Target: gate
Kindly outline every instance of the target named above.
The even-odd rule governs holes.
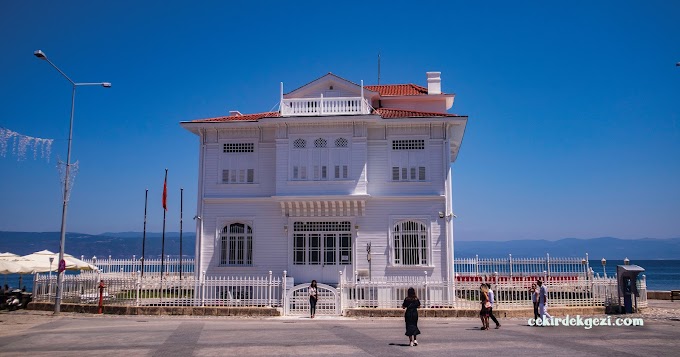
[[[310,287],[311,283],[305,283],[294,287],[286,293],[285,310],[285,315],[292,316],[310,316],[310,308],[308,288]],[[338,290],[326,284],[317,284],[317,290],[318,300],[316,306],[316,315],[324,315],[328,316],[335,315],[341,315],[340,302],[340,296]]]

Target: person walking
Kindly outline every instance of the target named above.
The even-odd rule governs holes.
[[[495,329],[500,329],[501,325],[496,318],[493,313],[493,310],[495,299],[494,293],[489,283],[485,283],[488,289],[488,296],[490,304],[489,311],[488,310],[489,317],[496,325]],[[488,328],[488,323],[487,326]]]
[[[418,321],[418,312],[417,310],[420,306],[420,302],[417,296],[413,287],[410,287],[407,292],[407,296],[402,304],[402,308],[406,309],[404,314],[405,324],[406,330],[405,335],[409,337],[409,346],[418,346],[417,337],[421,332],[420,332],[417,325]]]
[[[543,286],[543,282],[539,279],[536,283],[539,287],[538,300],[538,308],[541,321],[544,323],[546,320],[545,318],[547,317],[552,320],[552,316],[548,313],[547,308],[547,287]]]
[[[311,318],[315,318],[316,306],[318,299],[318,291],[317,282],[316,280],[312,280],[312,281],[309,288],[308,289],[310,305],[310,310]]]
[[[488,287],[483,282],[480,287],[480,296],[481,308],[479,313],[482,324],[481,330],[489,330],[489,310],[491,306],[489,299],[488,292]]]
[[[530,292],[533,308],[534,316],[534,320],[538,320],[539,318],[538,305],[539,307],[538,300],[538,291],[537,286],[535,283],[531,285]]]

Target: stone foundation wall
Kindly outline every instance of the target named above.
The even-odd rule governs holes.
[[[345,316],[361,318],[370,317],[404,317],[404,309],[386,309],[364,308],[358,308],[356,309],[349,309],[345,310]],[[447,318],[460,317],[470,317],[475,318],[479,317],[479,310],[459,309],[419,309],[419,317],[443,317]],[[598,315],[606,313],[604,307],[549,307],[548,311],[551,315],[556,317],[580,315],[586,316],[589,315]],[[505,310],[501,309],[499,310],[494,310],[494,316],[501,318],[520,317],[533,318],[533,309],[519,309]]]
[[[174,315],[199,316],[281,316],[281,312],[276,308],[250,307],[185,307],[163,306],[123,306],[105,305],[103,308],[103,314],[132,315]],[[61,312],[71,312],[93,314],[97,314],[99,306],[61,303]],[[28,310],[33,310],[50,311],[54,310],[54,304],[50,303],[39,303],[31,302],[27,307]]]

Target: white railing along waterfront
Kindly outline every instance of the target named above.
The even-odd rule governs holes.
[[[514,258],[510,253],[507,258],[480,258],[477,256],[474,258],[458,258],[454,259],[454,271],[457,276],[490,276],[496,273],[501,276],[520,277],[553,276],[580,276],[585,277],[586,273],[590,271],[590,267],[588,259],[588,254],[583,258],[561,258],[551,257],[547,253],[545,257],[533,258]]]
[[[309,116],[332,115],[349,115],[370,114],[372,109],[367,100],[361,97],[325,97],[321,96],[320,98],[308,98],[282,99],[280,105],[280,111],[282,116]]]
[[[183,277],[189,276],[194,274],[195,258],[182,258],[181,263],[179,258],[167,256],[163,261],[159,258],[149,259],[145,259],[144,264],[144,275],[159,275],[161,271],[161,267],[163,262],[163,270],[166,275],[179,275],[181,269]],[[119,273],[132,274],[142,270],[142,260],[133,255],[131,259],[112,259],[110,255],[108,258],[97,257],[87,258],[81,255],[81,260],[98,267],[100,272],[104,274]]]

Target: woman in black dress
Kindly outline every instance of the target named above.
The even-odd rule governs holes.
[[[308,289],[310,305],[310,312],[311,318],[315,318],[316,306],[318,299],[318,291],[317,282],[316,280],[312,280],[312,281],[309,288]]]
[[[488,287],[484,284],[481,285],[480,298],[481,302],[480,317],[482,324],[481,330],[489,330],[489,310],[491,306],[488,295]]]
[[[409,337],[409,346],[417,346],[418,344],[416,337],[420,332],[417,325],[418,319],[418,312],[417,310],[420,306],[420,302],[416,295],[414,288],[408,288],[407,296],[402,304],[402,308],[406,309],[404,317],[405,317],[405,322],[406,330],[405,335]]]

